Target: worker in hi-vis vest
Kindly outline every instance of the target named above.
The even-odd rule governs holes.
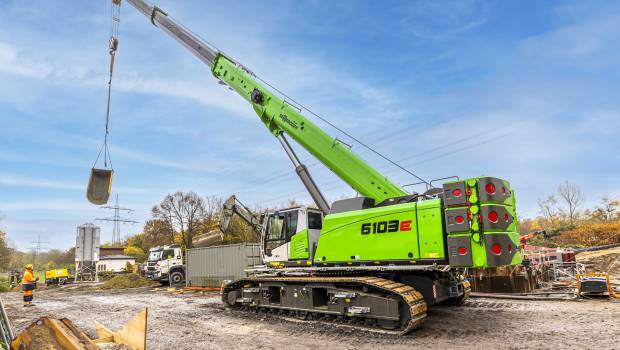
[[[23,294],[24,307],[34,305],[32,304],[33,296],[33,292],[36,287],[36,282],[38,281],[38,277],[35,277],[33,270],[33,266],[34,265],[30,264],[25,265],[25,270],[24,275],[22,279],[22,283],[24,295]]]

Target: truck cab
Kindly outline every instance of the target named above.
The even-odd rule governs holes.
[[[185,267],[183,263],[183,253],[181,247],[177,245],[172,245],[170,246],[158,246],[150,249],[146,267],[146,278],[152,280],[160,282],[162,284],[169,284],[178,285],[184,283],[185,279]]]

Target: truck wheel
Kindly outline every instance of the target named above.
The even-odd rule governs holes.
[[[184,277],[182,273],[178,271],[174,271],[170,276],[170,278],[171,284],[176,285],[182,284],[184,280]]]

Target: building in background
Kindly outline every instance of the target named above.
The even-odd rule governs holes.
[[[124,253],[125,247],[101,247],[100,250],[100,258],[102,258],[106,256],[115,255],[124,255]]]
[[[100,257],[100,258],[97,264],[97,269],[98,273],[103,272],[125,272],[127,264],[135,265],[136,262],[134,257],[123,255],[108,255]],[[130,270],[126,272],[131,272]]]

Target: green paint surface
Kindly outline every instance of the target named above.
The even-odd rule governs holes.
[[[420,201],[417,207],[418,231],[420,250],[419,254],[421,259],[441,259],[446,258],[445,249],[446,242],[444,236],[443,213],[441,209],[441,203],[439,199]]]
[[[225,56],[219,54],[211,70],[215,77],[223,81],[251,104],[261,120],[275,136],[283,132],[292,138],[355,190],[364,196],[374,198],[377,203],[389,198],[406,195],[407,193],[351,151],[348,146],[343,144],[326,133],[305,117],[297,109],[273,94],[253,77]],[[255,88],[263,94],[263,104],[256,104],[251,102],[251,94]]]
[[[308,229],[300,231],[291,237],[290,245],[289,254],[290,259],[294,260],[301,259],[309,259],[309,252]]]
[[[407,203],[328,215],[325,218],[314,262],[325,262],[332,263],[336,262],[398,260],[415,260],[420,259],[418,238],[417,203]],[[397,222],[397,230],[388,233],[390,222]],[[362,234],[362,225],[370,226],[370,233]],[[380,232],[385,227],[387,232]]]

